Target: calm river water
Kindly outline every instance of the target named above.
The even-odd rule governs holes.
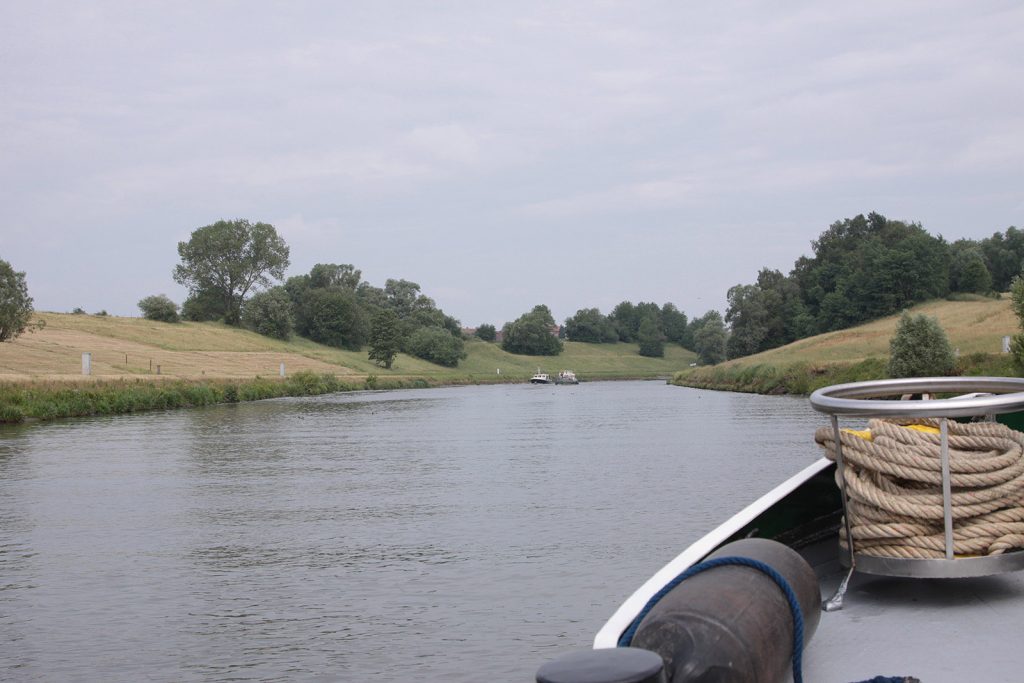
[[[570,387],[515,385],[344,394],[0,429],[0,680],[114,680],[531,681],[538,665],[568,650],[589,646],[594,632],[631,591],[677,552],[731,514],[817,457],[812,430],[824,422],[803,399],[710,392],[668,386],[660,382],[601,382]]]

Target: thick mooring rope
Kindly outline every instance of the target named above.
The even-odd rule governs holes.
[[[918,559],[945,558],[945,548],[940,437],[937,420],[914,420],[921,429],[896,421],[870,420],[868,433],[841,430],[841,440],[851,529],[856,552],[874,556]],[[995,423],[960,423],[947,421],[952,499],[954,554],[961,556],[994,555],[1024,547],[1024,434]],[[833,428],[824,426],[816,431],[815,441],[824,448],[829,459],[836,460]],[[845,528],[840,541],[845,548]]]

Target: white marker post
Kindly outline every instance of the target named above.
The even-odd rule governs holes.
[[[286,373],[285,370],[285,363],[281,361],[279,371],[280,377],[285,377]]]
[[[82,353],[82,374],[87,376],[91,374],[91,353],[87,352]]]

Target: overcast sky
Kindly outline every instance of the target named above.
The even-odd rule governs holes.
[[[874,210],[890,218],[915,221],[948,239],[980,238],[1024,222],[1024,5],[1018,2],[442,2],[23,2],[0,3],[0,257],[26,273],[36,309],[138,315],[137,300],[161,292],[181,303],[187,293],[171,279],[179,241],[218,219],[246,218],[273,224],[291,248],[290,275],[305,273],[317,262],[352,263],[377,287],[390,278],[410,279],[465,325],[506,322],[544,302],[560,322],[580,308],[598,307],[606,314],[620,300],[673,302],[691,317],[724,306],[728,287],[753,282],[761,266],[787,271],[831,222]]]

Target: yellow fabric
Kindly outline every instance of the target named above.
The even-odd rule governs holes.
[[[941,429],[928,425],[909,424],[911,425],[902,425],[903,427],[923,433],[934,434],[939,434]],[[844,432],[861,438],[868,441],[873,441],[873,436],[870,429],[861,430],[843,429]]]
[[[905,427],[922,433],[933,434],[940,434],[940,430],[939,428],[927,425],[918,425],[913,424],[909,425],[902,425]]]

